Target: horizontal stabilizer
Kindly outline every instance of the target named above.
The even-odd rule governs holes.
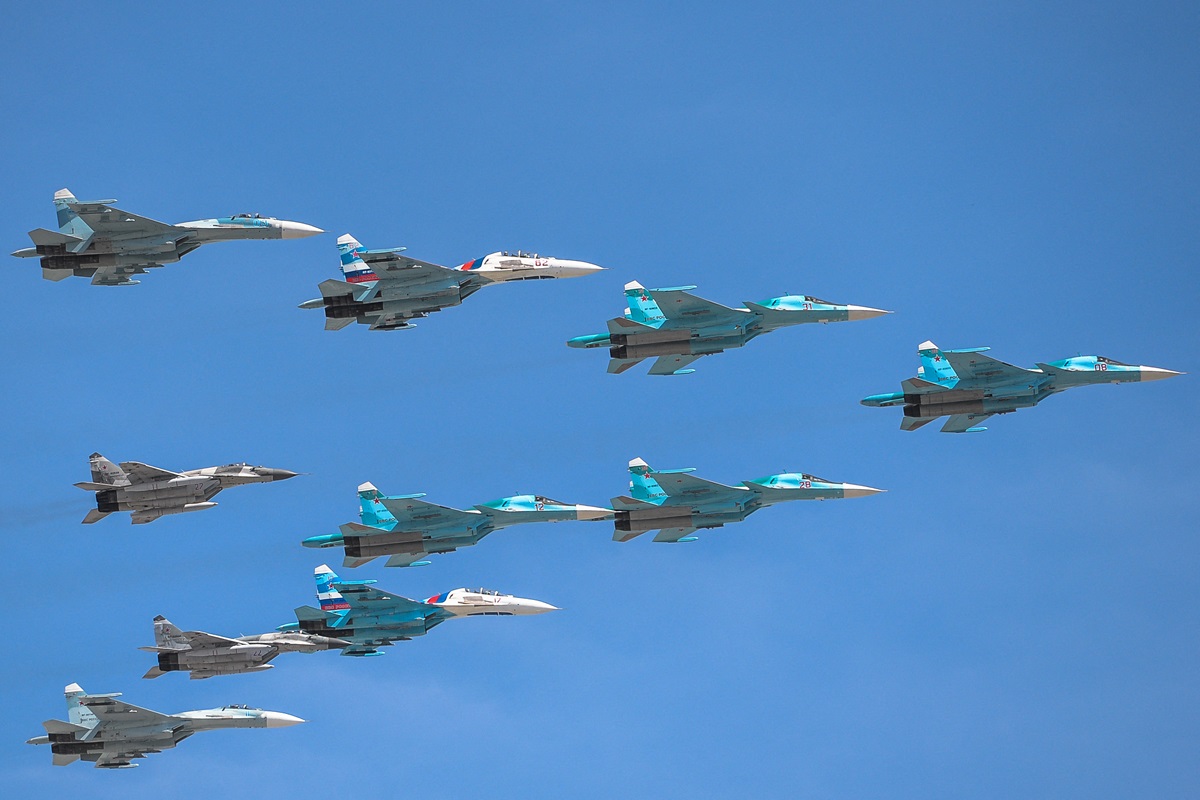
[[[607,372],[610,374],[620,374],[641,362],[643,359],[639,358],[631,359],[618,359],[614,358],[609,361]]]
[[[333,331],[340,330],[352,324],[356,321],[356,317],[330,318],[327,317],[323,328],[328,331]]]
[[[903,416],[901,420],[901,429],[905,431],[913,431],[933,421],[936,417],[928,417],[924,418]]]
[[[52,756],[52,766],[66,766],[80,759],[80,755],[76,754],[53,753]]]
[[[74,483],[73,485],[83,490],[91,492],[104,491],[121,488],[113,484],[109,484],[86,481]]]
[[[75,245],[84,241],[82,238],[42,228],[38,228],[29,232],[30,238],[36,246],[68,246]]]
[[[660,530],[658,534],[654,537],[653,541],[658,542],[675,543],[683,541],[694,541],[696,538],[690,535],[696,532],[696,528],[666,528]]]
[[[42,267],[42,278],[53,282],[57,282],[73,276],[75,272],[71,269],[53,269]]]
[[[156,665],[142,675],[143,679],[153,679],[167,674]],[[139,648],[142,649],[149,649],[147,648]]]
[[[660,507],[656,504],[636,499],[626,496],[614,497],[610,502],[611,506],[614,510],[652,510]]]
[[[52,719],[42,722],[44,728],[48,734],[69,734],[84,733],[91,729],[89,728],[60,720]]]
[[[921,378],[915,377],[902,381],[901,387],[905,394],[925,394],[945,390],[945,387],[937,383],[931,382]]]
[[[108,512],[102,512],[97,509],[91,509],[80,523],[83,524],[93,524],[106,517]]]
[[[646,532],[645,530],[631,531],[624,531],[616,529],[611,540],[619,542],[626,542],[630,541]]]
[[[357,557],[345,556],[343,560],[343,566],[347,568],[356,568],[375,560],[379,556]]]
[[[610,334],[622,334],[629,335],[634,334],[655,332],[658,328],[623,317],[618,317],[609,320],[607,324],[608,330]]]

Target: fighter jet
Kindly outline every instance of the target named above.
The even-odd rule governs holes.
[[[38,228],[28,233],[35,246],[13,252],[14,257],[40,257],[43,279],[58,281],[73,276],[90,277],[92,285],[125,286],[140,283],[128,277],[178,260],[200,246],[211,242],[247,239],[289,239],[307,237],[324,232],[312,225],[249,214],[168,224],[120,210],[110,205],[117,200],[78,201],[68,189],[61,189],[54,194],[59,232]]]
[[[760,508],[792,500],[820,500],[863,497],[886,491],[861,485],[833,482],[805,473],[783,473],[745,482],[740,486],[728,486],[691,476],[694,468],[654,471],[643,459],[635,458],[629,464],[631,497],[623,496],[611,500],[616,515],[614,541],[626,542],[649,530],[659,530],[653,541],[671,543],[696,541],[696,529],[720,527],[728,523],[739,522]]]
[[[373,580],[350,581],[341,579],[325,564],[314,571],[320,608],[305,606],[294,609],[298,622],[280,626],[280,631],[302,631],[312,635],[350,640],[350,645],[342,650],[342,656],[381,656],[378,648],[423,635],[445,620],[473,616],[502,616],[539,614],[558,609],[548,603],[501,594],[493,590],[460,588],[420,601],[406,598],[372,588]]]
[[[180,742],[196,732],[228,728],[274,728],[292,726],[306,721],[293,715],[236,705],[167,715],[116,700],[120,693],[89,695],[77,684],[73,683],[65,687],[69,721],[49,720],[42,724],[48,735],[28,739],[27,744],[50,744],[54,766],[64,766],[80,759],[92,762],[98,768],[118,769],[136,767],[132,760],[173,748]]]
[[[744,345],[758,336],[786,326],[804,323],[852,321],[877,317],[891,312],[863,306],[835,304],[809,296],[785,296],[768,299],[760,303],[745,302],[746,308],[730,308],[687,293],[696,286],[648,290],[634,280],[624,286],[628,307],[623,316],[608,320],[608,333],[574,337],[567,342],[568,346],[583,349],[605,347],[610,351],[609,373],[617,374],[625,371],[648,357],[658,356],[649,371],[649,375],[681,375],[695,372],[687,366],[701,357]]]
[[[305,309],[325,309],[325,330],[339,330],[356,321],[370,326],[370,330],[413,329],[412,320],[460,303],[480,288],[496,283],[525,280],[578,277],[601,271],[601,267],[587,262],[546,257],[521,251],[493,253],[455,267],[446,267],[400,255],[406,248],[367,250],[351,235],[346,234],[337,239],[344,281],[330,279],[318,284],[322,297],[304,302],[299,307]]]
[[[613,519],[613,511],[609,509],[564,503],[538,495],[517,495],[474,506],[471,510],[459,510],[422,501],[423,493],[384,497],[370,482],[358,486],[361,523],[348,523],[340,526],[339,533],[314,536],[304,540],[302,545],[312,548],[344,547],[344,566],[356,567],[382,556],[388,555],[387,567],[423,566],[431,563],[426,558],[432,554],[451,552],[461,547],[473,545],[495,530],[523,523]]]
[[[299,632],[272,632],[235,638],[229,638],[198,631],[183,631],[159,614],[154,619],[156,646],[138,648],[158,655],[158,663],[142,677],[151,680],[172,671],[187,671],[191,679],[206,679],[214,676],[263,671],[274,668],[269,662],[282,652],[314,653],[321,650],[336,649],[348,646],[350,642],[341,639]]]
[[[118,467],[99,453],[91,453],[90,458],[92,481],[74,483],[77,488],[96,493],[97,508],[89,512],[81,523],[93,524],[112,512],[132,511],[131,524],[148,523],[164,515],[204,510],[217,506],[210,499],[224,489],[233,486],[282,480],[297,476],[295,472],[240,463],[178,472],[173,472],[137,462],[121,462]]]
[[[931,340],[919,345],[920,366],[916,377],[902,381],[902,391],[869,396],[861,401],[863,405],[875,407],[903,406],[902,430],[914,430],[942,416],[950,416],[940,431],[951,433],[981,432],[987,429],[979,424],[991,416],[1034,406],[1053,394],[1084,385],[1160,380],[1183,373],[1155,367],[1131,365],[1100,356],[1078,356],[1058,361],[1037,364],[1037,369],[1025,369],[982,355],[988,347],[941,351]]]

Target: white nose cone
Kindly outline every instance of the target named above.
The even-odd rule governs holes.
[[[314,226],[298,222],[283,220],[273,222],[273,225],[281,229],[281,238],[286,239],[304,238],[323,233],[323,230]]]
[[[854,305],[847,305],[848,321],[864,320],[889,314],[894,312],[873,308]]]
[[[1140,381],[1148,381],[1159,380],[1180,375],[1184,373],[1167,369],[1145,366],[1140,367]]]
[[[539,614],[560,609],[550,604],[535,600],[527,599],[518,599],[514,610],[516,614],[527,615]]]
[[[261,713],[265,720],[267,728],[272,728],[287,727],[306,722],[306,720],[300,718],[283,712],[265,711]]]
[[[614,512],[610,509],[581,505],[577,505],[577,519],[581,521],[590,521],[611,519],[615,516]]]
[[[558,273],[561,277],[577,277],[592,274],[603,270],[604,268],[592,263],[582,261],[555,259],[554,264]]]
[[[844,498],[854,498],[870,496],[878,493],[882,493],[886,491],[881,489],[860,485],[850,484],[843,484]]]

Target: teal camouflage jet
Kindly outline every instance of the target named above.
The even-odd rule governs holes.
[[[902,381],[902,391],[869,396],[861,401],[863,405],[875,407],[903,406],[902,430],[914,430],[942,416],[950,417],[940,431],[951,433],[981,432],[987,429],[979,424],[989,417],[1035,406],[1050,395],[1080,386],[1100,384],[1158,380],[1182,374],[1168,369],[1127,364],[1100,356],[1078,356],[1058,361],[1037,364],[1037,369],[1025,369],[983,355],[988,347],[942,351],[930,340],[919,345],[920,366],[916,377]]]
[[[805,473],[783,473],[745,482],[740,486],[728,486],[692,476],[693,468],[655,471],[642,459],[636,458],[629,463],[631,497],[623,496],[612,499],[616,522],[614,540],[626,542],[650,530],[659,530],[653,541],[673,543],[696,541],[696,529],[715,528],[742,520],[761,508],[791,500],[820,500],[863,497],[886,491],[861,485],[833,482]]]
[[[320,609],[305,605],[294,610],[298,621],[281,626],[278,631],[345,640],[350,644],[341,651],[346,656],[381,656],[379,648],[421,636],[445,620],[475,616],[506,616],[539,614],[558,609],[553,606],[539,601],[516,597],[485,589],[457,589],[420,601],[399,596],[373,588],[374,580],[342,580],[326,565],[320,565],[314,572]]]
[[[169,714],[164,714],[117,700],[121,693],[89,695],[77,684],[73,683],[65,687],[69,721],[51,719],[42,724],[48,735],[30,738],[26,744],[50,744],[53,766],[64,766],[79,760],[90,761],[98,768],[120,769],[136,767],[132,760],[174,748],[183,740],[198,732],[230,728],[271,728],[286,727],[306,722],[296,716],[239,705]]]
[[[613,519],[613,511],[609,509],[564,503],[538,495],[520,495],[503,498],[464,511],[422,501],[423,493],[384,497],[371,482],[358,486],[361,523],[348,523],[340,526],[339,533],[314,536],[304,540],[302,545],[312,548],[343,547],[345,567],[357,567],[381,556],[389,556],[387,567],[424,566],[429,555],[451,552],[461,547],[473,545],[495,530],[525,523],[577,520],[585,521]]]
[[[636,281],[624,285],[628,307],[623,316],[609,320],[607,333],[575,337],[566,342],[570,347],[586,349],[605,347],[610,351],[609,373],[620,374],[648,357],[658,357],[649,370],[650,375],[680,375],[695,372],[687,367],[701,357],[744,345],[758,336],[780,328],[803,323],[824,323],[868,319],[892,312],[861,306],[835,304],[809,296],[785,296],[768,299],[761,303],[745,302],[745,308],[730,308],[687,293],[696,286],[648,290]]]
[[[117,200],[78,201],[68,189],[61,189],[54,196],[59,232],[38,228],[28,233],[35,246],[13,252],[14,257],[40,257],[43,279],[59,281],[72,276],[89,277],[93,285],[124,286],[139,284],[129,276],[177,261],[200,246],[211,242],[250,239],[291,239],[311,236],[324,231],[311,225],[250,214],[169,224],[127,212],[111,206]]]
[[[459,305],[464,299],[485,286],[513,281],[579,277],[601,271],[601,267],[587,262],[554,258],[521,251],[493,253],[455,267],[446,267],[401,255],[404,247],[367,251],[352,235],[344,234],[337,241],[344,280],[325,280],[318,287],[322,296],[302,303],[300,309],[324,309],[326,330],[338,330],[356,322],[370,326],[370,330],[396,330],[413,328],[411,321],[448,307]]]

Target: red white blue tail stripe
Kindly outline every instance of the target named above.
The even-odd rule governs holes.
[[[358,283],[378,280],[378,277],[359,255],[362,246],[351,234],[346,234],[339,237],[337,241],[342,271],[346,281],[352,283]]]

